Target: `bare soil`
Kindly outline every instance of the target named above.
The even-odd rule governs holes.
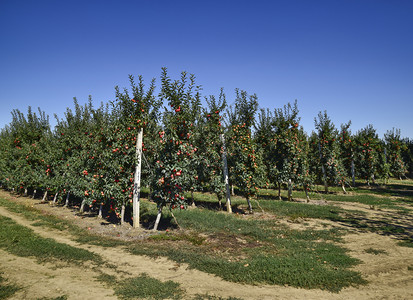
[[[190,299],[198,294],[222,297],[236,297],[244,299],[413,299],[413,248],[397,246],[397,236],[355,230],[344,237],[344,246],[350,250],[350,255],[359,259],[363,262],[355,267],[369,283],[365,286],[344,288],[339,294],[321,290],[307,290],[284,286],[253,286],[228,282],[209,274],[188,268],[183,264],[178,264],[165,258],[154,259],[143,256],[132,255],[120,247],[111,247],[107,248],[91,245],[78,244],[69,234],[42,227],[32,226],[32,222],[0,206],[0,215],[6,216],[31,229],[40,235],[72,246],[89,250],[101,256],[108,264],[104,266],[80,265],[57,263],[38,263],[36,259],[17,257],[0,249],[0,270],[9,281],[24,287],[10,299],[28,299],[51,298],[65,295],[70,299],[116,299],[114,291],[95,278],[103,272],[122,278],[138,276],[143,273],[162,281],[172,280],[179,283],[186,293],[186,298]],[[100,234],[127,240],[144,238],[152,233],[150,231],[140,230],[133,230],[128,226],[113,225],[94,217],[80,215],[74,210],[51,206],[47,203],[39,204],[39,200],[34,200],[23,197],[17,198],[0,190],[0,196],[35,208],[45,214],[50,214],[73,221],[79,226]],[[390,210],[373,210],[358,203],[337,203],[347,209],[364,209],[367,214],[365,218],[374,221],[386,220],[404,226],[412,235],[413,221],[412,216],[408,215],[401,216]],[[296,228],[321,228],[327,226],[347,226],[328,221],[308,219],[298,220],[282,219],[280,223]],[[367,248],[384,251],[377,255],[366,252]],[[116,266],[117,271],[107,266],[111,264]]]

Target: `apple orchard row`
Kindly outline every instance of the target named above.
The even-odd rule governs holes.
[[[193,191],[211,192],[215,195],[220,206],[228,198],[224,172],[228,172],[228,187],[236,187],[239,194],[245,197],[252,212],[251,199],[255,198],[260,188],[275,188],[280,192],[284,186],[288,188],[288,198],[292,199],[293,190],[302,189],[307,193],[313,189],[315,184],[322,184],[327,191],[329,186],[340,186],[346,193],[346,187],[353,185],[356,178],[365,180],[369,185],[380,179],[387,180],[390,176],[401,178],[412,173],[412,140],[401,138],[399,129],[388,131],[381,140],[371,124],[353,134],[350,129],[351,121],[337,128],[325,112],[320,112],[315,119],[315,131],[308,136],[301,125],[296,102],[271,111],[259,108],[257,96],[238,89],[229,107],[223,90],[216,96],[202,97],[200,87],[195,84],[195,76],[182,73],[180,79],[172,80],[163,68],[159,87],[155,89],[155,79],[146,88],[140,75],[137,82],[130,76],[130,90],[115,88],[115,100],[95,108],[91,100],[83,107],[74,99],[74,109],[67,108],[63,118],[56,117],[57,125],[51,129],[48,116],[40,110],[36,113],[29,108],[26,115],[18,110],[12,111],[12,122],[0,131],[0,182],[3,187],[21,193],[42,194],[45,199],[53,195],[55,201],[63,201],[66,205],[80,203],[83,211],[86,207],[98,210],[100,215],[112,216],[123,222],[128,214],[134,191],[134,179],[137,161],[136,149],[138,132],[143,128],[142,161],[142,185],[149,187],[149,198],[157,204],[160,213],[163,207],[184,209],[193,202]],[[231,212],[230,204],[226,209]]]

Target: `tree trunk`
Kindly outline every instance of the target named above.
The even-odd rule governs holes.
[[[231,201],[229,197],[229,190],[228,188],[227,194],[227,198],[226,203],[227,213],[232,213],[232,210]]]
[[[99,209],[98,218],[102,218],[103,216],[102,212],[103,210],[103,205],[101,202]]]
[[[352,159],[351,164],[351,171],[352,179],[353,187],[355,187],[355,168],[354,159]]]
[[[341,186],[344,194],[347,194],[344,184],[343,182]]]
[[[24,196],[27,196],[28,194],[28,189],[26,188],[24,188]]]
[[[281,200],[282,200],[281,193],[281,183],[278,183],[278,199]]]
[[[325,190],[325,193],[328,193],[329,192],[328,187],[327,179],[326,177],[324,165],[321,165],[322,170],[323,174],[323,178]]]
[[[249,196],[247,196],[246,200],[247,198],[247,201],[250,215],[251,214],[253,213],[253,210]]]
[[[140,201],[141,179],[141,175],[142,153],[142,145],[143,133],[143,129],[142,127],[138,133],[138,135],[136,147],[136,156],[137,162],[135,170],[134,182],[133,197],[133,226],[134,228],[138,228],[140,223]],[[123,220],[123,216],[122,219]],[[122,222],[123,225],[123,221]]]
[[[290,178],[288,181],[288,201],[292,201],[292,182]]]
[[[56,192],[56,193],[53,200],[53,205],[55,205],[57,201],[57,199],[59,192]]]
[[[83,199],[81,205],[79,212],[82,213],[84,212],[84,210],[86,203],[86,199]]]
[[[308,193],[308,185],[306,185],[305,184],[304,189],[306,196],[306,202],[309,203],[310,201],[310,199]]]
[[[36,199],[35,198],[37,192],[36,188],[33,193],[32,199]]]
[[[227,211],[228,213],[232,213],[231,201],[230,196],[229,182],[228,169],[226,153],[225,139],[224,134],[221,134],[222,147],[223,151],[222,153],[223,167],[223,171],[225,184],[226,192],[226,203]],[[220,206],[221,208],[221,203]]]
[[[194,192],[195,191],[191,190],[191,205],[194,209],[196,206],[194,200]]]
[[[45,193],[43,196],[42,200],[43,202],[47,200],[47,196],[48,192],[47,189]]]
[[[324,185],[326,194],[327,192],[328,194],[328,186],[327,182],[326,173],[324,166],[322,162],[322,158],[323,158],[321,151],[321,146],[319,141],[318,145],[319,151],[320,162],[322,170]]]
[[[152,201],[152,191],[150,185],[148,188],[149,191],[148,198],[149,201]]]
[[[235,196],[234,187],[233,183],[232,185],[231,183],[231,195],[234,196]]]
[[[158,207],[158,212],[157,216],[153,230],[156,231],[158,228],[159,223],[161,218],[162,211],[162,207],[160,207],[159,209]]]
[[[67,196],[66,198],[64,207],[68,207],[69,205],[69,201],[70,191],[68,191]]]
[[[218,195],[217,195],[219,207],[220,212],[222,209],[222,204],[221,197]]]

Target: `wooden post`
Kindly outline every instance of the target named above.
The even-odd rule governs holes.
[[[232,213],[232,211],[230,195],[229,181],[228,172],[227,160],[226,156],[225,139],[224,134],[221,134],[221,138],[223,150],[222,154],[223,166],[224,179],[225,183],[226,191],[226,201],[227,211],[228,213]]]
[[[138,133],[138,134],[136,146],[136,154],[137,162],[135,170],[134,180],[133,193],[133,227],[135,228],[139,228],[140,220],[140,199],[141,179],[141,175],[142,153],[142,147],[143,133],[143,129],[142,127]]]

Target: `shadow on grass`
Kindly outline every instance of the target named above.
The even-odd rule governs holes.
[[[399,215],[388,215],[382,219],[378,220],[365,217],[361,215],[347,214],[347,216],[337,221],[339,223],[350,228],[355,229],[362,231],[368,231],[376,233],[384,236],[388,236],[397,240],[401,242],[405,246],[413,247],[413,217],[408,215],[403,216],[402,225],[401,220]]]
[[[159,223],[158,228],[159,231],[163,231],[167,229],[175,229],[177,228],[177,224],[175,222],[173,218],[170,214],[166,215],[168,214],[163,213],[161,219]],[[148,230],[153,229],[156,219],[156,215],[150,214],[142,216],[141,217],[141,223],[140,223],[142,227],[143,228]]]
[[[226,209],[224,201],[221,206],[221,208],[218,201],[216,202],[206,201],[199,199],[195,199],[194,202],[196,207],[201,208],[205,208],[205,209],[217,211]]]
[[[385,185],[373,185],[369,187],[364,185],[357,186],[357,188],[361,190],[366,191],[376,192],[382,195],[394,196],[398,197],[402,197],[411,198],[409,199],[399,199],[402,201],[410,203],[413,203],[413,187],[412,185],[400,184],[389,184]]]
[[[227,209],[225,201],[223,201],[221,207],[218,202],[203,201],[203,200],[196,199],[194,202],[197,208],[205,209],[213,211],[220,211],[227,212]],[[243,204],[237,203],[232,203],[231,205],[232,213],[239,214],[249,214],[248,210],[240,206]]]

